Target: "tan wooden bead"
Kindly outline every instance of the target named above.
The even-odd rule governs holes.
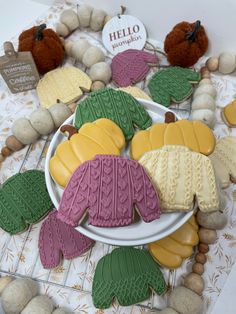
[[[14,152],[6,146],[1,149],[1,154],[5,157],[11,156],[10,155]]]
[[[197,253],[195,257],[195,261],[198,263],[205,264],[207,260],[205,254],[201,253]]]
[[[204,271],[204,267],[203,264],[199,263],[195,263],[194,265],[193,263],[192,270],[193,272],[199,275],[202,275]]]
[[[24,143],[23,145],[14,135],[12,135],[7,138],[5,143],[8,148],[13,151],[17,151],[22,149],[24,147]]]
[[[201,295],[204,289],[204,281],[200,275],[195,273],[191,273],[187,275],[184,280],[184,285],[185,287],[190,289],[200,295]]]
[[[68,105],[68,108],[72,111],[70,112],[74,113],[77,107],[77,104],[76,103],[72,103]]]
[[[91,90],[91,91],[95,91],[101,89],[105,87],[105,84],[101,81],[95,81],[92,83]]]
[[[207,67],[202,67],[201,70],[201,76],[202,80],[204,78],[210,78],[210,73]]]
[[[211,244],[215,243],[215,242],[217,238],[217,234],[215,230],[203,228],[200,228],[198,232],[200,242],[207,244]]]
[[[198,247],[198,251],[201,253],[205,253],[204,254],[208,253],[209,249],[209,248],[208,244],[203,243],[199,243]]]
[[[218,57],[210,57],[206,62],[206,67],[207,67],[209,71],[213,72],[217,70],[219,65],[219,61]]]
[[[0,162],[2,162],[6,159],[5,158],[0,152]]]

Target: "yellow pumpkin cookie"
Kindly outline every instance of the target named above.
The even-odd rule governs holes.
[[[75,67],[65,67],[56,69],[47,73],[39,82],[36,89],[38,94],[39,100],[42,107],[48,108],[58,102],[58,100],[63,103],[68,104],[77,100],[83,95],[83,91],[89,91],[91,87],[92,82],[88,75],[81,70]]]
[[[135,86],[130,86],[126,87],[122,87],[117,89],[125,92],[131,95],[136,98],[144,99],[148,100],[152,100],[151,97],[142,90],[139,88]]]
[[[221,139],[216,143],[216,147],[213,153],[209,156],[211,160],[215,170],[216,175],[219,181],[221,188],[227,188],[230,184],[231,181],[236,183],[236,137],[228,136]]]
[[[161,203],[162,212],[169,212],[180,211],[184,212],[192,210],[194,200],[196,199],[199,209],[204,212],[209,212],[218,210],[219,206],[219,199],[215,177],[214,170],[210,159],[202,154],[191,151],[186,147],[174,145],[167,145],[160,149],[151,151],[144,154],[139,161],[151,177],[153,182],[156,186]]]
[[[153,150],[158,149],[166,145],[181,145],[185,146],[194,151],[201,153],[205,155],[210,155],[214,151],[215,145],[215,138],[213,133],[209,127],[199,121],[179,120],[179,121],[168,123],[161,123],[155,124],[148,129],[137,132],[134,136],[131,142],[130,151],[131,157],[136,160],[137,160],[146,152]]]
[[[236,127],[236,100],[233,101],[222,109],[222,117],[225,123],[230,127]]]
[[[90,123],[86,123],[80,128],[79,132],[72,135],[69,140],[64,141],[57,146],[54,156],[50,159],[49,166],[50,173],[53,178],[60,186],[65,187],[74,171],[77,169],[80,164],[87,160],[93,159],[95,155],[100,154],[120,155],[121,150],[125,147],[125,139],[121,130],[113,121],[103,118]]]
[[[197,245],[199,241],[198,232],[198,226],[196,220],[194,216],[192,216],[189,221],[185,223],[182,227],[170,235],[162,239],[152,243],[148,245],[149,251],[155,260],[160,264],[165,267],[170,269],[174,269],[180,267],[182,263],[186,258],[190,257],[193,253],[193,247]]]

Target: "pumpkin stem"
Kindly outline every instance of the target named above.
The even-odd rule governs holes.
[[[201,23],[198,19],[195,23],[195,25],[193,31],[187,33],[186,35],[186,39],[191,43],[195,42],[198,31],[199,32],[201,25]]]
[[[39,40],[39,41],[43,39],[43,31],[46,27],[46,24],[42,24],[38,26],[35,34],[35,40]]]
[[[63,125],[60,129],[61,132],[66,134],[68,137],[69,140],[74,134],[78,133],[78,131],[74,126],[70,125]]]
[[[172,112],[169,111],[165,113],[165,123],[169,123],[177,121],[176,120],[175,114]]]

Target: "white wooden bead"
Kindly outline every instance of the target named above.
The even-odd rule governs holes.
[[[16,279],[11,282],[4,290],[2,294],[1,300],[3,309],[6,313],[17,314],[21,313],[21,312],[25,307],[28,302],[37,294],[37,283],[34,281],[30,279]]]
[[[64,37],[68,36],[70,32],[68,28],[65,24],[61,23],[58,23],[56,26],[56,31],[58,35]]]
[[[79,23],[81,27],[89,27],[91,15],[92,15],[93,8],[91,6],[83,4],[85,5],[79,5],[77,12],[79,20]]]
[[[67,27],[70,31],[71,32],[77,28],[79,27],[79,20],[77,15],[73,10],[69,9],[63,11],[60,17],[60,22],[66,25]]]
[[[219,59],[219,72],[223,74],[228,74],[232,73],[235,69],[236,65],[236,60],[235,55],[227,52],[223,52],[225,53],[220,54]]]
[[[96,80],[104,82],[106,85],[110,80],[112,75],[110,65],[104,62],[99,62],[91,66],[89,73],[89,75],[92,81],[96,81]]]
[[[54,129],[55,128],[54,123],[52,117],[50,113],[47,109],[40,108],[32,113],[29,118],[31,124],[36,131],[41,135],[46,135],[51,133]]]
[[[197,98],[195,97],[202,94],[208,94],[213,98],[215,99],[216,97],[216,89],[211,85],[213,84],[206,84],[199,86],[195,91],[193,97],[193,98]]]
[[[22,314],[51,314],[55,306],[53,302],[50,298],[45,295],[43,296],[37,296],[32,299],[26,306],[21,313]]]
[[[58,128],[67,118],[71,116],[71,111],[65,104],[61,103],[56,103],[47,110],[49,110],[54,122],[55,127]]]
[[[202,122],[209,126],[212,130],[213,129],[216,123],[216,117],[215,112],[212,111],[208,109],[201,109],[197,110],[194,110],[191,115],[191,120],[197,120]]]
[[[204,281],[201,276],[195,273],[189,273],[184,279],[184,285],[185,287],[190,289],[200,295],[201,295],[204,289]]]
[[[105,16],[107,15],[105,11],[97,9],[93,9],[90,21],[90,28],[94,31],[99,31],[103,28],[104,24]]]
[[[70,52],[70,55],[74,58],[80,62],[81,62],[85,53],[91,46],[91,44],[85,39],[80,39],[77,41],[73,42]]]
[[[192,105],[192,110],[204,109],[208,109],[214,111],[215,111],[216,107],[214,99],[209,95],[207,94],[202,94],[202,95],[195,96],[197,97],[193,100]]]
[[[93,46],[92,46],[85,52],[82,59],[82,63],[87,67],[90,68],[93,64],[104,61],[105,60],[105,56],[103,52],[100,48]]]
[[[20,118],[14,122],[12,128],[12,132],[20,142],[26,145],[31,144],[37,141],[37,140],[40,136],[40,135],[33,127],[30,122],[27,118]]]

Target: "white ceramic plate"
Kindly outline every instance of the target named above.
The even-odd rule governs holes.
[[[123,246],[134,246],[146,244],[163,238],[172,233],[183,225],[193,214],[193,209],[189,212],[185,213],[170,213],[162,214],[161,218],[150,223],[145,223],[140,218],[130,225],[125,227],[113,228],[109,228],[95,227],[85,222],[80,226],[75,228],[83,234],[95,240],[109,244]],[[53,155],[58,144],[67,139],[58,130],[53,137],[48,150],[46,158],[45,171],[46,183],[49,194],[55,207],[57,209],[63,192],[63,191],[54,181],[50,175],[49,170],[49,160]],[[154,123],[159,122],[163,122],[165,113],[170,110],[154,102],[141,99],[137,100],[142,103],[151,116]],[[65,121],[64,124],[72,124],[74,115],[73,115]],[[123,153],[124,157],[128,155],[128,149]]]

